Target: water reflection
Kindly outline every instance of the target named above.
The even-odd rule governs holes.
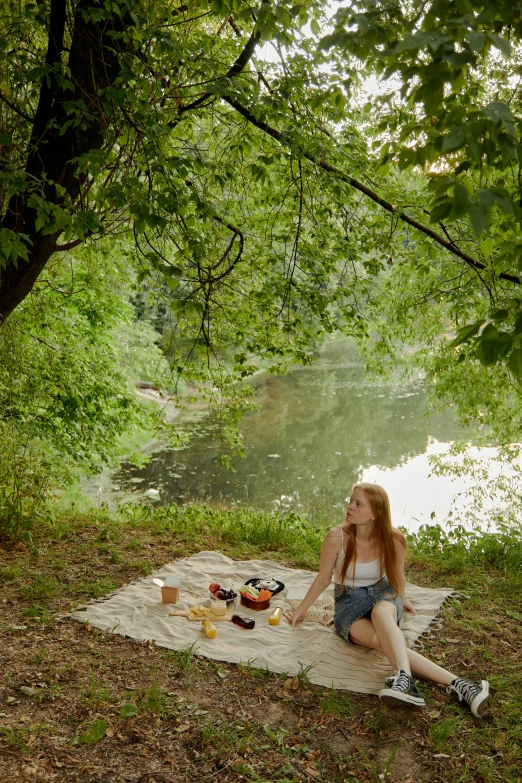
[[[122,489],[159,489],[161,503],[199,499],[212,503],[231,505],[241,503],[263,508],[281,507],[309,513],[313,517],[335,520],[340,518],[351,485],[362,478],[370,478],[377,471],[381,481],[393,495],[394,473],[429,451],[430,443],[455,441],[458,429],[451,411],[425,417],[426,401],[420,382],[391,384],[371,383],[366,378],[351,341],[343,340],[326,344],[313,367],[295,368],[285,376],[262,375],[256,378],[256,400],[262,408],[245,416],[241,427],[248,456],[234,460],[235,474],[216,464],[222,448],[212,437],[209,420],[194,422],[198,435],[186,449],[157,451],[149,464],[141,469],[125,464],[115,479]],[[424,499],[422,490],[414,510],[397,499],[395,522],[414,528],[421,522],[429,522],[433,503]],[[410,470],[411,494],[420,480],[419,471],[414,475]],[[430,472],[424,455],[421,472]],[[444,494],[448,494],[448,486],[439,485]]]

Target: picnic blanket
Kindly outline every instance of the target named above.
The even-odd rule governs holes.
[[[317,574],[311,571],[289,568],[269,560],[235,561],[215,551],[203,551],[189,557],[171,562],[149,576],[127,585],[105,598],[97,599],[69,615],[80,622],[87,621],[97,628],[139,640],[153,640],[156,645],[175,650],[183,650],[194,644],[196,653],[215,660],[247,664],[294,676],[305,669],[310,682],[318,685],[364,693],[377,693],[383,686],[384,681],[392,672],[387,659],[379,652],[348,644],[337,635],[333,629],[320,622],[305,622],[293,629],[283,617],[279,626],[270,626],[266,620],[275,605],[291,611],[293,603],[287,601],[288,592],[297,594],[308,589]],[[239,614],[254,617],[256,624],[254,630],[244,630],[229,622],[220,622],[216,639],[206,639],[199,622],[189,622],[186,618],[169,616],[172,606],[161,603],[161,589],[152,581],[154,577],[164,578],[169,574],[178,574],[182,580],[180,600],[192,603],[209,596],[208,585],[213,582],[235,588],[251,577],[273,578],[286,584],[285,590],[272,598],[271,608],[264,611],[252,611],[240,606],[236,607]],[[403,618],[401,625],[410,648],[429,627],[443,603],[454,590],[447,588],[430,589],[407,584],[407,595],[420,614]],[[333,607],[333,583],[319,602],[320,611]]]

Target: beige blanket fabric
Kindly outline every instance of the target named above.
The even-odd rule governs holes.
[[[97,628],[141,640],[153,640],[159,646],[180,651],[195,643],[198,654],[217,660],[266,667],[274,672],[295,675],[309,666],[308,677],[313,684],[365,693],[377,693],[392,672],[386,659],[381,653],[346,644],[331,628],[317,622],[306,622],[293,630],[283,617],[279,626],[269,626],[266,619],[275,605],[291,611],[291,604],[285,601],[288,589],[306,590],[316,576],[314,572],[288,568],[274,562],[261,560],[235,561],[217,552],[203,551],[190,557],[171,562],[150,576],[128,585],[106,598],[97,600],[69,615],[82,622],[88,621]],[[160,588],[152,582],[153,577],[163,578],[169,574],[179,574],[182,579],[180,600],[192,603],[209,596],[208,587],[211,582],[235,588],[251,577],[272,577],[285,583],[286,589],[272,599],[272,608],[259,613],[238,606],[237,613],[254,617],[256,625],[252,631],[244,630],[231,623],[218,623],[218,636],[212,640],[205,638],[199,623],[189,621],[182,617],[169,617],[170,606],[161,604]],[[425,632],[445,600],[454,591],[446,588],[430,589],[408,584],[408,596],[419,613],[416,617],[404,617],[401,625],[410,647]],[[332,606],[333,584],[319,603],[320,607]],[[325,619],[321,611],[318,619]]]

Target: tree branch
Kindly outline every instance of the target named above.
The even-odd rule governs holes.
[[[17,114],[21,117],[28,122],[32,124],[35,119],[26,114],[21,110],[5,96],[3,92],[0,89],[0,99],[5,103]]]
[[[320,159],[308,152],[303,151],[304,157],[323,170],[333,174],[337,177],[368,197],[382,208],[394,215],[399,219],[429,237],[452,254],[463,260],[466,264],[475,269],[487,270],[487,264],[461,250],[453,241],[449,240],[429,227],[402,211],[398,213],[395,205],[385,199],[361,182],[324,160]],[[239,103],[236,99],[223,94],[222,99],[238,112],[250,123],[282,144],[288,146],[289,142],[282,133],[262,119],[258,118],[246,107]],[[518,276],[506,272],[502,272],[497,276],[501,279],[520,285],[522,284],[522,279]]]
[[[251,34],[245,46],[233,64],[225,74],[214,81],[220,81],[224,79],[229,79],[241,73],[252,57],[254,53],[255,49],[261,38],[259,31]],[[180,113],[200,107],[200,105],[210,98],[215,99],[215,93],[205,92],[197,99],[191,103],[180,108]]]
[[[83,243],[85,239],[77,239],[62,245],[57,244],[55,247],[55,252],[63,252],[71,250]]]

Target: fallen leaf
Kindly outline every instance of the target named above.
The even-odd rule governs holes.
[[[20,686],[20,691],[27,695],[32,697],[38,695],[39,691],[37,689],[27,686]]]
[[[86,744],[92,744],[103,738],[106,734],[107,728],[105,720],[100,719],[93,722],[86,733],[79,736],[79,742]]]
[[[229,672],[225,670],[219,669],[217,671],[218,676],[223,679],[225,679],[229,674]]]
[[[178,733],[182,733],[186,731],[191,727],[189,723],[186,723],[176,727],[175,731]]]
[[[136,716],[138,714],[138,710],[136,705],[132,703],[124,703],[120,709],[119,714],[119,718],[128,718]]]

